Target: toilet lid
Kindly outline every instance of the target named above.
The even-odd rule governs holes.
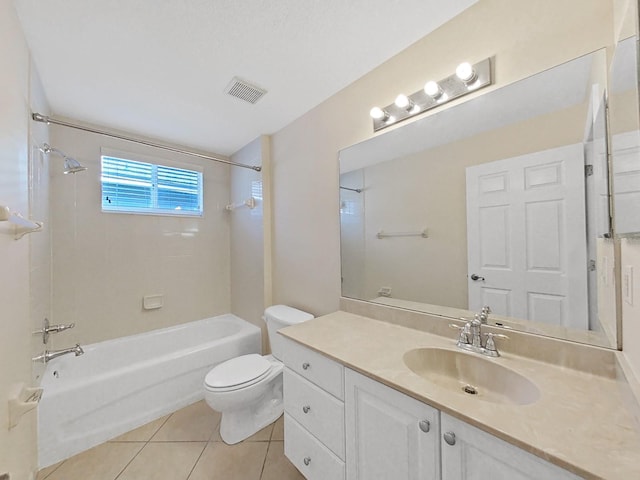
[[[271,368],[271,363],[260,355],[256,354],[248,354],[223,362],[212,369],[205,378],[205,383],[209,388],[220,389],[225,389],[231,387],[235,387],[249,383],[254,383],[259,380],[267,374]]]

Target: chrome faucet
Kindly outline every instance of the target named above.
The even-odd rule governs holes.
[[[70,353],[74,353],[76,357],[84,354],[84,350],[80,346],[79,344],[76,344],[75,347],[71,347],[66,349],[51,351],[45,350],[42,354],[32,358],[32,361],[36,362],[40,362],[47,363],[57,357]]]
[[[487,333],[484,337],[482,332],[483,316],[485,324],[488,314],[482,312],[476,315],[472,320],[466,322],[463,327],[451,323],[449,327],[459,329],[460,333],[456,345],[459,348],[492,357],[499,357],[500,355],[495,344],[495,338],[508,339],[507,335],[492,333]]]
[[[49,321],[46,317],[43,321],[43,328],[39,330],[33,332],[34,335],[42,335],[43,340],[43,344],[47,344],[50,333],[58,333],[75,327],[75,323],[68,324],[66,325],[62,324],[54,325],[50,325]]]

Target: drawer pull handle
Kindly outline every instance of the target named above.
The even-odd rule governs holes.
[[[310,409],[310,406],[306,405],[302,407],[302,409],[305,414],[309,413]]]
[[[446,432],[443,436],[446,443],[451,446],[455,445],[456,441],[456,436],[454,432]]]
[[[311,462],[311,458],[309,457],[305,457],[303,460],[304,463],[307,467]]]
[[[305,370],[308,370],[310,368],[310,364],[307,362],[306,362],[302,364],[302,368]]]
[[[419,427],[424,433],[428,433],[430,430],[430,422],[427,420],[423,420],[419,422]]]

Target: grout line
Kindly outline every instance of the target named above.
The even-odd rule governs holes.
[[[61,467],[66,461],[66,459],[62,461],[61,461],[57,467],[56,467],[44,477],[43,478],[42,480],[46,480],[46,478],[50,477],[53,473]],[[47,466],[46,468],[48,468]]]
[[[265,456],[260,474],[260,480],[262,479],[264,472],[264,471],[266,464],[267,459],[271,445],[271,441],[269,441],[266,452],[265,451]]]
[[[123,468],[114,478],[114,480],[117,480],[124,472],[135,459],[144,449],[148,443],[149,442],[138,442],[140,443],[144,443],[144,444],[139,450]]]
[[[168,415],[166,419],[158,428],[155,432],[153,432],[147,441],[148,442],[152,441],[152,440],[157,434],[165,425],[169,420],[176,412],[172,412],[172,413]]]
[[[192,474],[203,455],[205,451],[209,444],[208,442],[204,442],[204,445],[202,450],[196,461],[194,463],[189,473],[186,478],[186,480],[190,479]]]
[[[155,432],[151,434],[149,438],[145,441],[139,443],[145,443],[140,449],[125,466],[116,476],[113,480],[117,480],[126,470],[129,466],[142,451],[146,448],[150,441],[157,433],[166,423],[171,417],[175,412],[168,415],[166,419]]]

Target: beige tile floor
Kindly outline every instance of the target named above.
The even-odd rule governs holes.
[[[219,435],[220,414],[211,410],[204,401],[200,401],[57,464],[40,471],[36,480],[253,480],[296,480],[304,478],[286,458],[283,449],[284,434],[282,417],[245,441],[231,446],[223,443]]]

